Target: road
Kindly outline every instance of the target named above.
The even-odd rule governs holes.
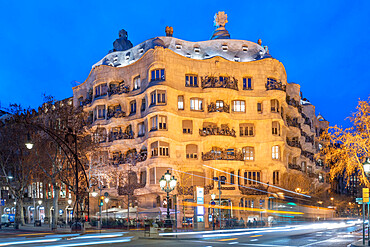
[[[1,230],[0,246],[52,246],[56,247],[79,246],[176,246],[223,246],[229,245],[240,246],[273,247],[322,246],[333,246],[337,247],[346,246],[362,237],[355,232],[360,226],[354,224],[334,223],[332,222],[324,224],[311,224],[283,227],[260,228],[250,229],[240,229],[217,231],[191,232],[186,232],[178,233],[176,240],[175,235],[163,234],[155,239],[148,239],[138,238],[143,236],[143,232],[105,232],[101,233],[73,234],[69,233],[63,234],[41,233],[21,233]]]

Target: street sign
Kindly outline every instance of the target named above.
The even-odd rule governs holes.
[[[5,206],[5,201],[6,200],[2,199],[0,201],[0,206]]]
[[[363,188],[363,192],[362,190],[363,194],[362,196],[363,198],[363,203],[367,202],[365,203],[369,202],[369,188]]]
[[[356,203],[361,204],[363,204],[362,198],[356,198]]]

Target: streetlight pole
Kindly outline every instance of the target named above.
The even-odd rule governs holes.
[[[212,207],[213,205],[212,210],[212,225],[214,231],[215,229],[215,224],[214,217],[215,201],[214,201],[216,196],[213,192],[211,195],[211,200],[212,198],[211,203]]]
[[[103,200],[105,200],[106,206],[106,217],[107,229],[108,227],[108,206],[109,198],[107,197]]]
[[[370,158],[366,158],[364,164],[363,162],[363,167],[366,178],[368,178],[368,177],[370,173]],[[365,210],[365,202],[363,202],[363,245],[365,245]],[[368,246],[370,246],[370,231],[369,233],[370,227],[370,223],[369,202],[367,202],[368,206]]]
[[[175,189],[177,182],[177,180],[173,175],[171,179],[171,174],[168,169],[167,171],[162,177],[159,181],[161,189],[167,193],[167,215],[165,223],[166,228],[167,227],[172,227],[172,223],[170,218],[169,199],[169,193]]]

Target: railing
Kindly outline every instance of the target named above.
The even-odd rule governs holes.
[[[111,142],[115,140],[128,139],[134,139],[134,132],[130,131],[132,132],[125,132],[119,131],[121,132],[110,132],[109,137],[109,142]]]
[[[128,86],[123,85],[119,85],[119,86],[113,88],[109,88],[108,91],[108,95],[110,96],[116,94],[128,93],[130,90]]]
[[[194,188],[197,186],[184,186],[178,185],[177,188],[178,194],[181,195],[189,195],[194,196]],[[214,185],[213,184],[209,184],[204,187],[204,193],[205,195],[209,194],[210,190],[212,190],[214,189]]]
[[[302,171],[302,170],[301,166],[300,166],[296,164],[288,163],[288,168],[290,169],[299,170],[297,171]]]
[[[316,174],[312,172],[308,172],[307,175],[308,173],[308,177],[313,178],[319,178],[318,174]]]
[[[257,185],[245,185],[245,187],[239,187],[240,190],[243,195],[267,195],[268,187],[260,184]],[[250,188],[245,188],[248,187]]]
[[[237,188],[234,186],[221,186],[221,190],[234,190]]]
[[[289,146],[294,147],[301,148],[301,145],[298,140],[291,140],[288,138],[286,138],[286,141]]]
[[[214,127],[213,128],[207,127],[208,128],[199,129],[199,132],[200,136],[217,135],[229,136],[236,137],[236,133],[234,129],[230,129],[229,127],[224,128]]]
[[[299,101],[298,101],[293,98],[289,98],[291,97],[287,95],[286,98],[286,102],[289,103],[287,104],[292,106],[298,108],[300,105]]]
[[[217,104],[212,102],[208,105],[207,109],[208,107],[208,112],[224,112],[229,113],[230,111],[230,106],[227,104],[223,104],[223,106],[222,107],[218,107],[215,105]]]
[[[288,116],[286,116],[286,121],[288,126],[296,127],[299,128],[298,118],[292,118]]]
[[[121,164],[125,164],[131,162],[142,162],[146,160],[147,158],[147,153],[146,151],[142,151],[135,157],[134,161],[131,157],[127,157],[122,153],[116,154],[113,158],[109,159],[111,164],[117,166]]]
[[[301,153],[304,157],[309,158],[313,163],[314,159],[314,154],[310,152],[306,151],[302,151]]]
[[[107,115],[107,119],[114,118],[122,118],[126,116],[126,113],[122,111],[108,111]]]
[[[286,91],[286,85],[282,84],[282,82],[268,82],[270,83],[266,83],[265,86],[266,90],[277,90]]]
[[[301,114],[304,119],[304,124],[308,125],[311,129],[311,122],[309,118],[303,113]]]
[[[227,149],[225,150],[212,150],[208,152],[204,153],[202,151],[202,159],[203,161],[212,160],[227,160],[244,161],[244,156],[242,152],[234,149]]]
[[[211,76],[204,76],[206,77],[201,77],[201,86],[203,89],[206,88],[227,88],[231,89],[238,90],[238,81],[234,76],[233,78],[227,77],[222,77],[222,80],[219,79],[219,77]]]

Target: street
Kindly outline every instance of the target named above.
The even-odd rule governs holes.
[[[83,234],[77,233],[61,233],[18,231],[8,228],[1,229],[0,246],[61,246],[65,247],[70,246],[151,246],[155,245],[166,246],[176,246],[180,245],[193,246],[225,246],[225,244],[239,246],[275,246],[279,247],[308,246],[334,246],[338,247],[345,246],[361,238],[361,234],[355,231],[361,228],[361,224],[338,222],[331,222],[329,223],[318,223],[292,226],[263,228],[241,229],[236,229],[217,231],[187,232],[179,232],[176,240],[176,234],[172,233],[163,233],[158,236],[144,237],[144,231],[115,231],[89,232]]]

